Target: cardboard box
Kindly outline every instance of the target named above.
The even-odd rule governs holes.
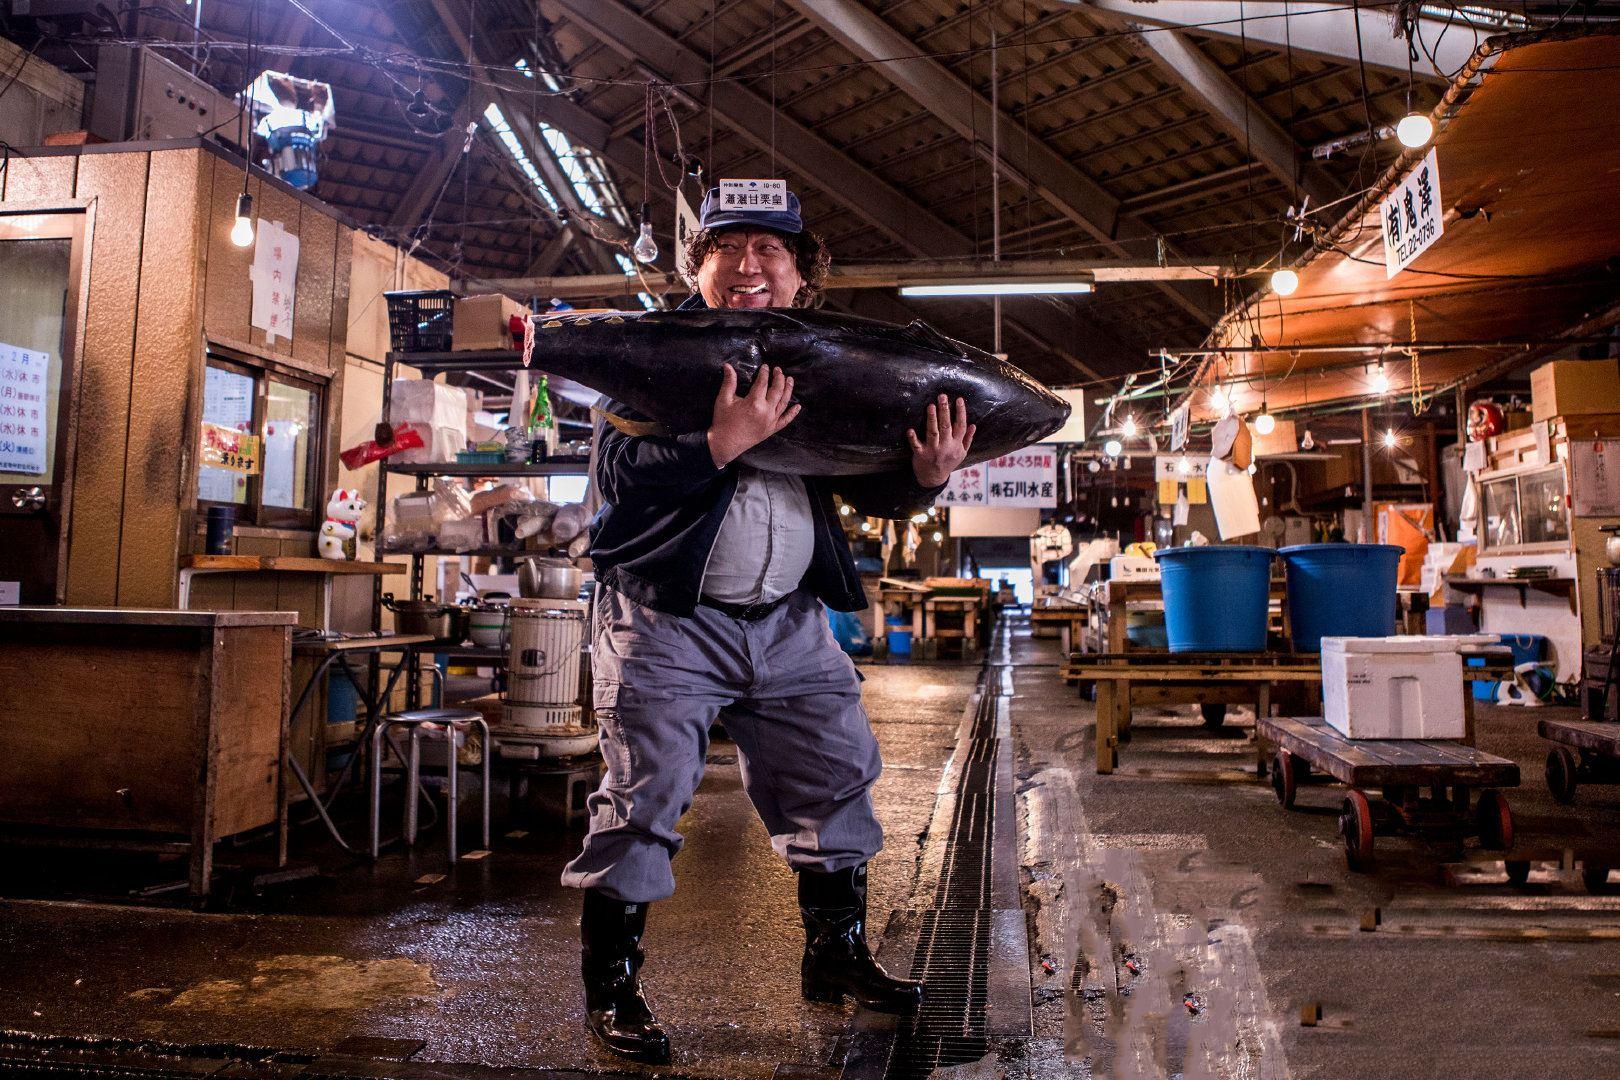
[[[1578,360],[1563,360],[1550,362],[1531,372],[1532,418],[1538,422],[1561,416],[1597,413],[1620,412],[1620,367],[1614,359],[1588,361]]]
[[[527,316],[528,312],[526,306],[498,293],[456,298],[453,305],[452,351],[460,351],[517,348],[523,344],[520,336],[515,342],[509,330],[509,320],[512,315]]]
[[[1291,420],[1276,420],[1274,428],[1270,434],[1263,435],[1256,432],[1254,436],[1253,453],[1257,457],[1298,452],[1299,446],[1295,423]]]

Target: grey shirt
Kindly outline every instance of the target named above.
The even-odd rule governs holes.
[[[701,590],[704,595],[720,602],[743,604],[771,602],[797,589],[809,567],[815,545],[811,501],[801,477],[739,466],[738,485],[706,564]]]

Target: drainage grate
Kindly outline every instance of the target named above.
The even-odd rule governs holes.
[[[910,976],[924,982],[923,1006],[898,1031],[885,1076],[891,1080],[926,1077],[937,1068],[976,1062],[988,1054],[987,1019],[992,916],[991,890],[998,741],[996,737],[997,694],[991,689],[1001,682],[992,672],[984,681],[956,793],[956,805],[944,847],[944,858],[935,907],[920,913],[920,934]]]

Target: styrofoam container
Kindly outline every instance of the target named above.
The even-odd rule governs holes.
[[[1110,576],[1112,580],[1158,580],[1160,576],[1160,568],[1155,559],[1149,556],[1114,555],[1110,560]]]
[[[1327,723],[1349,738],[1382,739],[1462,739],[1466,733],[1462,663],[1456,637],[1396,636],[1379,638],[1322,637],[1323,714]]]

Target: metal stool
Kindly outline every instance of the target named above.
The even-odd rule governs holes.
[[[491,842],[490,786],[493,749],[487,723],[478,711],[452,708],[426,708],[389,715],[380,722],[372,735],[370,790],[370,855],[374,859],[378,858],[380,847],[380,820],[382,747],[390,728],[406,726],[409,730],[409,748],[406,758],[407,771],[404,840],[407,845],[414,845],[417,829],[421,738],[443,735],[446,747],[448,853],[451,864],[457,861],[458,767],[456,751],[458,735],[476,725],[482,736],[481,773],[482,846],[487,850]]]

